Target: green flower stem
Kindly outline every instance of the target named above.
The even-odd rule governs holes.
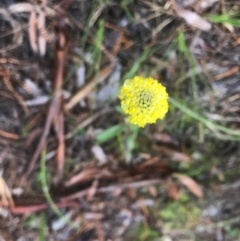
[[[64,215],[59,209],[56,205],[51,197],[47,183],[47,178],[46,174],[47,172],[45,163],[46,157],[46,150],[44,149],[41,153],[41,165],[40,176],[40,180],[42,187],[43,193],[49,205],[55,214],[61,218],[64,219],[65,223],[70,225],[71,226],[76,229],[79,229],[79,227],[73,222],[64,216]]]

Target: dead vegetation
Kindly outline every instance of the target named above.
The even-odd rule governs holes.
[[[0,238],[7,241],[14,240],[166,240],[238,240],[240,235],[236,227],[239,223],[238,210],[228,215],[221,215],[220,208],[209,204],[212,190],[223,190],[218,186],[223,182],[233,183],[238,177],[236,171],[239,164],[238,142],[240,138],[239,121],[239,28],[238,11],[240,6],[237,1],[197,0],[132,1],[128,0],[115,1],[101,0],[84,1],[80,0],[58,1],[41,0],[37,1],[13,1],[9,4],[3,2],[0,7],[0,170],[3,174],[0,178]],[[135,75],[152,76],[166,85],[170,96],[170,112],[165,120],[142,129],[128,124],[119,106],[117,97],[122,81]],[[201,214],[200,208],[208,206]],[[212,215],[213,210],[219,213]]]

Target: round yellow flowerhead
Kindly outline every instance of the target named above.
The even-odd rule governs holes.
[[[119,96],[121,103],[122,108],[125,113],[129,114],[129,122],[138,126],[143,127],[148,123],[155,123],[157,119],[163,119],[168,110],[168,101],[167,103],[168,95],[165,87],[156,80],[152,78],[145,78],[137,76],[132,79],[125,80],[124,84],[121,89]]]

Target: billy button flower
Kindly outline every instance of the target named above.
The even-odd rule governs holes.
[[[121,89],[119,96],[121,102],[121,106],[124,112],[129,115],[129,122],[138,126],[143,127],[148,123],[155,123],[157,119],[163,119],[168,110],[168,101],[167,103],[168,95],[165,87],[156,80],[152,78],[145,78],[137,76],[132,79],[125,80],[124,84]]]

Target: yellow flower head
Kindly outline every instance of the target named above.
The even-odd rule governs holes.
[[[157,119],[163,119],[168,110],[168,103],[167,101],[168,95],[165,87],[161,85],[158,81],[152,78],[145,78],[137,76],[132,79],[125,80],[124,84],[121,89],[119,96],[121,103],[122,108],[125,113],[129,114],[129,122],[138,126],[143,127],[148,123],[155,123]]]

